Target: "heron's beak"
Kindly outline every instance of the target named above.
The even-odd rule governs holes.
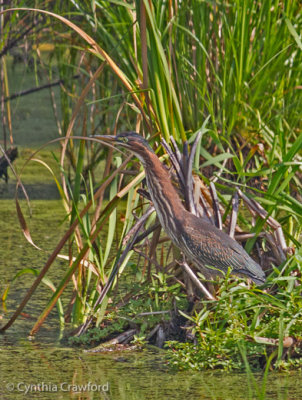
[[[117,136],[113,135],[91,135],[89,136],[93,139],[96,139],[97,142],[107,145],[107,146],[120,152],[123,153],[120,149],[121,148],[118,148],[123,146],[118,146],[120,144],[118,139]],[[117,146],[115,146],[116,144]]]
[[[116,136],[112,135],[91,135],[91,138],[94,138],[103,142],[114,143],[115,143],[116,139]]]

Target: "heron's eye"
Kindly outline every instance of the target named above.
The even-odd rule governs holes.
[[[128,143],[128,138],[126,137],[122,137],[122,142],[124,143]]]

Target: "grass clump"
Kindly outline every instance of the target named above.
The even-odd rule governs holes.
[[[200,310],[187,317],[190,322],[190,329],[194,336],[194,341],[183,343],[172,341],[166,343],[168,350],[170,364],[179,369],[186,369],[203,370],[207,369],[244,370],[246,365],[245,359],[242,355],[242,348],[252,370],[263,370],[271,355],[272,365],[277,369],[287,370],[293,368],[301,368],[302,319],[301,278],[296,281],[297,286],[291,284],[296,279],[287,275],[286,277],[272,279],[273,285],[264,290],[255,287],[249,288],[238,280],[230,282],[226,279],[219,282],[220,286],[216,301],[207,301]],[[301,274],[301,264],[296,264]]]
[[[101,330],[99,327],[94,327],[90,329],[84,334],[80,336],[73,336],[68,339],[68,343],[71,345],[75,345],[92,346],[109,337],[110,335],[115,334],[124,330],[127,321],[120,320],[114,322],[108,326],[104,326]]]

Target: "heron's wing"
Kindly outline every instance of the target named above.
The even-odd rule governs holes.
[[[198,258],[203,263],[207,265],[219,268],[226,271],[228,267],[232,267],[234,272],[244,274],[252,277],[259,277],[260,280],[264,280],[264,273],[259,265],[254,261],[251,258],[239,244],[225,233],[209,223],[207,220],[200,218],[188,213],[186,216],[184,234],[185,235],[184,242],[186,241],[187,253],[191,253],[194,259]]]

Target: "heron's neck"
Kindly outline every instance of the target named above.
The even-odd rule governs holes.
[[[168,172],[158,158],[155,153],[148,152],[148,154],[141,160],[144,166],[148,188],[151,198],[160,220],[163,225],[168,218],[180,218],[183,216],[185,209],[177,192],[173,185]],[[166,213],[166,218],[160,215]]]

